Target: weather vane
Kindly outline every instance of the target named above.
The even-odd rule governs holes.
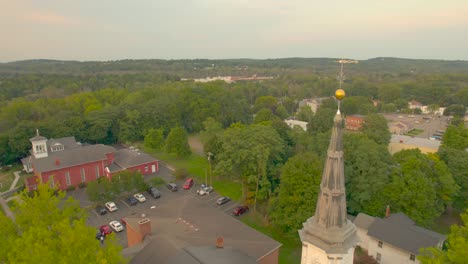
[[[334,62],[337,62],[341,64],[341,67],[340,72],[337,78],[339,82],[339,88],[335,93],[335,97],[338,101],[338,114],[340,111],[341,100],[345,97],[345,92],[342,88],[343,83],[346,77],[345,77],[343,69],[344,68],[344,64],[349,63],[358,63],[358,61],[356,60],[351,60],[341,59],[337,61]]]

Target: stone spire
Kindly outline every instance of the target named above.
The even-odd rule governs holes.
[[[338,259],[348,259],[349,256],[345,258],[338,255],[349,255],[358,241],[354,224],[347,220],[345,184],[342,136],[343,119],[339,107],[334,119],[334,123],[333,127],[320,187],[320,192],[317,201],[315,215],[308,219],[303,225],[303,229],[298,232],[303,243],[307,243],[318,248],[327,254],[327,259],[333,259],[332,255]],[[340,89],[336,93],[336,98],[340,101],[344,96],[344,91]],[[336,262],[339,263],[349,263],[346,261]]]

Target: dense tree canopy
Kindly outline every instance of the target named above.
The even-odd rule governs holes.
[[[322,169],[323,165],[321,160],[317,155],[310,153],[301,153],[290,158],[281,171],[281,183],[277,195],[270,201],[269,218],[273,225],[288,233],[295,233],[308,218],[315,213],[316,202],[320,187],[319,187],[322,175]]]
[[[13,210],[16,216],[15,223],[0,213],[0,224],[2,228],[2,234],[0,256],[0,263],[36,263],[39,259],[51,263],[125,263],[126,261],[120,254],[121,248],[114,239],[112,235],[106,238],[104,245],[100,245],[99,241],[95,238],[96,230],[86,225],[86,214],[79,206],[79,202],[69,198],[65,200],[65,193],[57,192],[44,184],[38,186],[38,191],[31,197],[25,191],[21,196],[21,202],[17,203]]]
[[[375,141],[371,140],[362,134],[345,134],[344,140],[345,154],[345,167],[347,198],[348,211],[354,214],[361,212],[376,216],[384,214],[387,203],[382,195],[384,189],[390,181],[391,168],[394,164],[386,146],[379,145]]]
[[[440,161],[434,156],[428,156],[423,154],[416,148],[411,150],[405,150],[395,153],[394,157],[400,166],[393,168],[391,183],[385,189],[384,196],[395,211],[400,211],[406,214],[421,225],[427,226],[431,224],[435,217],[439,216],[444,210],[444,205],[449,204],[459,187],[455,183],[452,176],[444,163]]]

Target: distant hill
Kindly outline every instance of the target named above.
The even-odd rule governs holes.
[[[236,59],[214,60],[201,59],[185,60],[129,60],[107,61],[88,61],[84,62],[76,61],[47,60],[43,59],[19,61],[4,63],[0,63],[0,74],[4,75],[30,73],[57,74],[72,74],[127,73],[150,72],[178,74],[196,76],[205,76],[215,69],[217,74],[232,71],[238,71],[258,72],[274,74],[287,70],[301,70],[315,72],[336,72],[338,68],[337,58],[281,58],[279,59]],[[468,73],[468,61],[428,60],[381,57],[367,60],[362,60],[351,68],[353,72],[371,73],[373,72],[402,74],[400,73],[414,74],[437,73]]]

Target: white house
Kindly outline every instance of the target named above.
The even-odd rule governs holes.
[[[416,257],[419,253],[419,248],[436,247],[441,248],[446,238],[445,236],[418,226],[409,217],[402,213],[392,214],[385,218],[373,217],[361,212],[354,221],[357,230],[357,234],[361,242],[358,245],[367,250],[369,255],[375,258],[379,263],[386,264],[392,264],[396,263],[405,264],[412,264],[419,263]]]
[[[296,126],[300,127],[301,128],[305,131],[307,131],[307,126],[308,122],[300,121],[298,120],[288,119],[283,121],[290,127],[293,128]]]

